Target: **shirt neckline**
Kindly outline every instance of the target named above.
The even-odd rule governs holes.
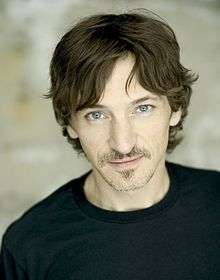
[[[165,212],[174,205],[178,198],[179,194],[179,186],[177,182],[177,176],[175,168],[175,164],[167,161],[165,161],[165,165],[170,179],[170,186],[168,191],[164,197],[159,201],[155,204],[149,207],[136,210],[128,211],[114,211],[101,208],[93,204],[86,198],[83,187],[87,176],[93,171],[90,170],[78,178],[74,179],[74,184],[72,187],[72,191],[74,199],[80,209],[89,217],[98,220],[113,223],[125,223],[140,222],[147,219],[152,219]]]

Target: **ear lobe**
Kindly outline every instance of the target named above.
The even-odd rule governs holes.
[[[78,136],[75,130],[69,125],[68,124],[67,129],[68,133],[70,137],[74,139],[78,138]]]
[[[181,107],[178,111],[174,112],[172,112],[170,119],[170,126],[176,126],[179,122],[181,118],[182,112]]]

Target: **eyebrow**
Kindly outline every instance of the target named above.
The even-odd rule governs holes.
[[[130,103],[131,105],[135,105],[141,102],[143,102],[147,100],[157,100],[158,98],[158,96],[154,95],[156,96],[146,96],[139,99],[135,100]],[[83,108],[82,110],[90,109],[95,108],[108,109],[108,107],[104,105],[100,104],[92,104],[94,105],[89,105]]]

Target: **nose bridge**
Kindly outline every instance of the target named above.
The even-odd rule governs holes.
[[[112,123],[110,130],[110,146],[119,152],[125,154],[130,152],[134,146],[136,141],[136,137],[133,125],[130,120],[124,117],[119,117],[116,121],[116,118]]]

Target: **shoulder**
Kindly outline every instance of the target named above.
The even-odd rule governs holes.
[[[183,193],[193,192],[194,191],[198,193],[203,194],[202,193],[208,197],[214,200],[220,200],[220,172],[217,170],[205,168],[194,167],[177,163],[173,163],[169,162],[170,165],[174,173],[178,180],[178,182],[181,186],[181,189]]]
[[[35,247],[40,243],[42,247],[42,242],[52,233],[60,229],[65,222],[68,223],[68,219],[70,219],[70,216],[74,216],[74,211],[76,211],[77,207],[72,196],[72,187],[78,184],[79,178],[75,178],[61,186],[49,195],[35,204],[27,210],[17,219],[11,223],[3,234],[2,243],[9,251],[15,252],[19,252],[20,256],[26,252],[24,251],[29,249],[33,246]]]
[[[220,171],[213,169],[203,168],[195,167],[188,165],[184,165],[179,163],[169,162],[169,164],[176,172],[181,173],[182,173],[183,176],[191,177],[193,180],[193,178],[197,178],[201,176],[204,178],[216,180],[220,181]]]

